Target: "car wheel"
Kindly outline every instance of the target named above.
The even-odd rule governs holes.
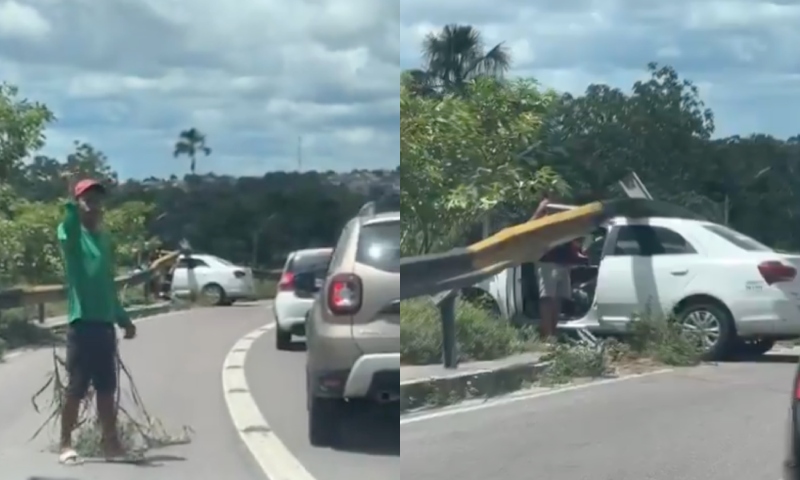
[[[226,301],[226,295],[224,289],[220,285],[216,284],[207,284],[202,288],[201,293],[202,297],[204,301],[211,305],[218,306],[224,305]]]
[[[736,352],[745,356],[760,356],[765,354],[771,350],[775,345],[776,341],[769,339],[741,339]]]
[[[341,399],[318,397],[312,397],[309,402],[308,415],[308,434],[310,445],[320,447],[333,445],[337,441],[339,432],[340,419],[345,402]]]
[[[698,335],[699,339],[702,343],[702,359],[709,361],[721,360],[731,354],[737,341],[733,320],[725,309],[713,303],[699,302],[697,303],[690,303],[683,307],[678,314],[678,320],[685,331]]]
[[[292,340],[292,336],[291,332],[285,331],[278,328],[275,335],[276,341],[276,350],[288,350],[291,348]]]

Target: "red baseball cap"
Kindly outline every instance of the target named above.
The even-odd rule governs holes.
[[[101,193],[105,193],[106,190],[102,183],[96,180],[92,179],[84,179],[79,181],[75,184],[73,192],[75,197],[79,197],[85,193],[90,190],[95,189],[99,190]]]

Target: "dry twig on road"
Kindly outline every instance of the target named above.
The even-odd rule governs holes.
[[[169,433],[161,420],[151,415],[144,404],[129,370],[117,353],[117,371],[119,380],[117,390],[118,427],[120,439],[129,452],[143,453],[149,449],[189,443],[193,432],[189,426],[182,427],[177,435]],[[59,424],[67,381],[66,362],[55,345],[52,352],[53,367],[45,383],[30,399],[37,413],[42,413],[40,406],[41,397],[51,392],[46,408],[50,412],[47,418],[32,436],[31,440],[37,437],[48,427],[59,428]],[[96,420],[96,408],[94,391],[90,391],[82,404],[78,421],[75,431],[75,448],[79,455],[86,457],[99,456],[102,450],[100,429]]]

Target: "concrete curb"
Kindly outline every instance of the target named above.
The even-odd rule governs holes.
[[[486,398],[501,395],[525,388],[537,381],[550,363],[546,361],[533,360],[494,368],[459,372],[448,375],[411,380],[400,383],[401,413],[405,413],[443,407],[469,399],[482,397]]]

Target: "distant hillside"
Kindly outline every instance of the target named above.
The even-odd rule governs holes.
[[[355,192],[367,195],[371,192],[394,193],[400,193],[400,178],[399,171],[381,170],[358,170],[345,173],[328,172],[325,174],[330,182],[336,185],[343,185]]]

